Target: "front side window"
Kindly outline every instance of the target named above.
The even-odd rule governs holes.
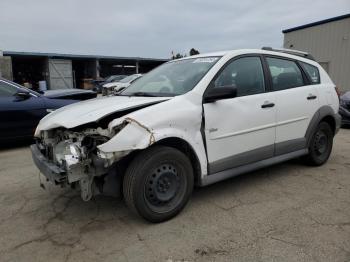
[[[0,97],[9,97],[15,95],[18,91],[19,90],[15,87],[5,82],[1,81],[0,82]]]
[[[202,57],[200,58],[191,58],[180,60],[176,60],[165,63],[140,78],[123,91],[119,95],[161,96],[175,96],[184,94],[193,89],[209,70],[221,57]]]
[[[237,88],[237,96],[244,96],[262,93],[265,91],[264,75],[262,66],[261,61],[259,57],[244,57],[235,60],[228,64],[224,69],[218,76],[214,82],[214,88],[218,87],[233,86]]]
[[[311,84],[319,84],[320,82],[320,77],[318,68],[312,65],[302,62],[300,62],[300,63],[303,68],[305,72],[308,76],[311,82]]]
[[[304,84],[302,74],[297,64],[293,61],[282,59],[276,58],[272,58],[268,57],[266,59],[271,73],[273,85],[273,90],[278,91],[301,86]]]

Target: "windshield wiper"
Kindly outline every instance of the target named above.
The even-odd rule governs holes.
[[[150,93],[144,92],[136,92],[128,94],[128,96],[136,96],[151,97],[158,97],[155,95]]]

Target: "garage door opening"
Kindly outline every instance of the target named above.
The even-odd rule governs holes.
[[[108,77],[112,75],[128,75],[135,74],[137,70],[136,71],[136,66],[135,62],[132,62],[120,60],[109,60],[105,59],[107,60],[101,60],[99,61],[100,69],[100,76],[104,78]]]
[[[39,90],[39,81],[47,81],[48,79],[47,58],[43,57],[27,57],[21,56],[19,57],[13,56],[12,59],[13,81],[17,83],[33,89],[34,90]]]
[[[92,89],[92,80],[97,78],[96,77],[96,61],[93,59],[72,59],[72,67],[73,73],[74,85],[76,88],[87,89]]]

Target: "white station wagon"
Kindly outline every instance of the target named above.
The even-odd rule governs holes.
[[[198,55],[168,62],[158,67],[115,96],[95,99],[73,104],[52,112],[41,120],[35,132],[36,142],[31,148],[34,162],[44,176],[55,184],[80,189],[82,199],[87,201],[97,194],[118,195],[122,193],[128,206],[148,221],[159,222],[172,218],[182,210],[188,201],[195,185],[204,186],[247,172],[294,158],[303,157],[306,163],[317,166],[326,162],[332,150],[333,138],[340,126],[339,101],[334,84],[323,68],[308,54],[292,50],[274,50],[270,47],[260,50],[238,50]]]

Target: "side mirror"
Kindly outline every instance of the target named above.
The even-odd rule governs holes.
[[[205,92],[203,102],[205,103],[209,103],[214,102],[218,100],[224,99],[228,99],[233,98],[237,96],[237,90],[236,86],[224,86],[220,87],[210,88]]]
[[[21,100],[25,100],[31,97],[31,94],[29,92],[22,90],[19,91],[14,95]]]

